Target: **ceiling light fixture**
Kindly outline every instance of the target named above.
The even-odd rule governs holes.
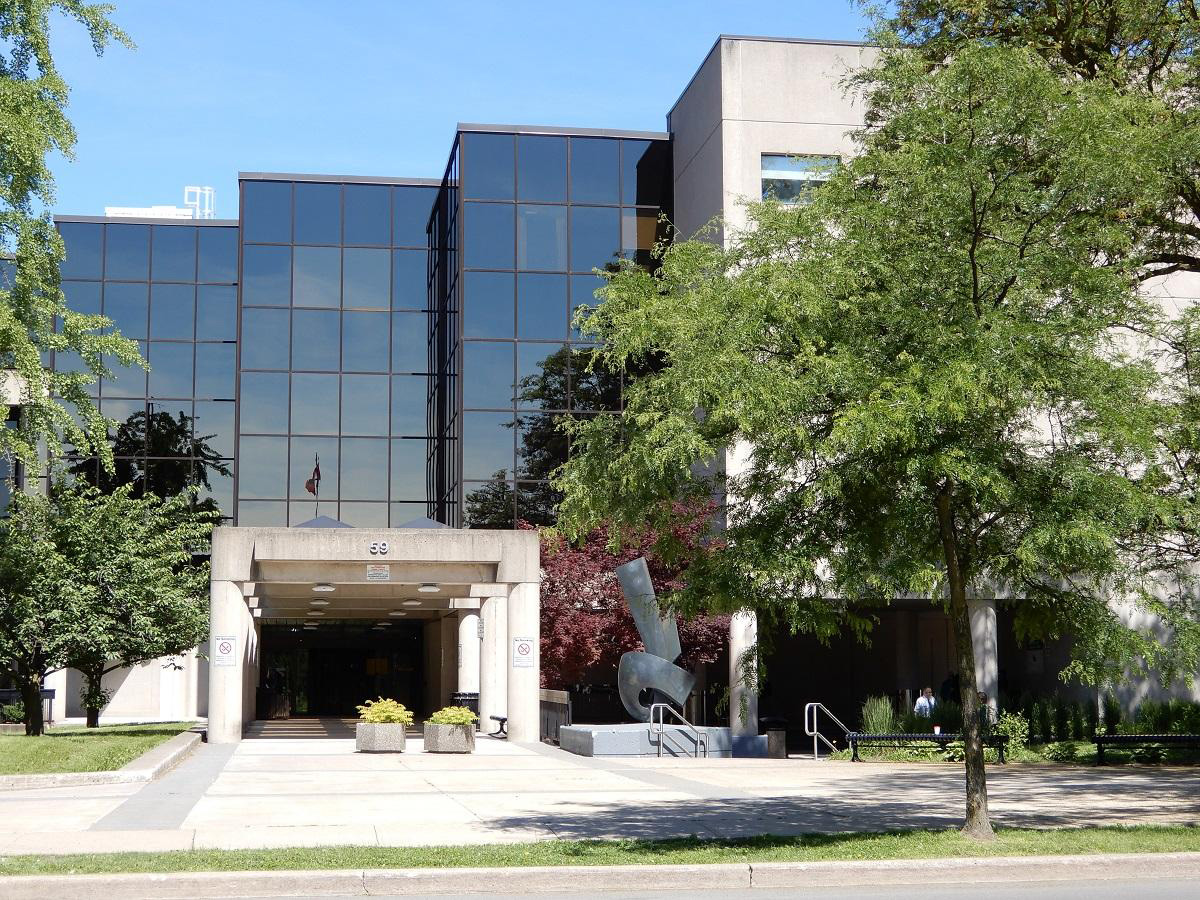
[[[420,606],[422,601],[415,599],[408,599],[403,601],[402,600],[402,605],[410,607]]]
[[[327,583],[318,583],[313,585],[312,592],[325,593],[336,591],[334,585]]]
[[[307,616],[314,617],[319,617],[327,615],[324,611],[317,610],[311,610],[307,612]]]
[[[330,605],[330,601],[325,599],[318,598],[309,601],[311,606],[318,607],[324,607]]]
[[[303,630],[308,631],[314,631],[319,630],[316,624],[308,624],[303,626]]]
[[[433,583],[422,583],[417,590],[421,593],[437,593],[440,589],[438,585]]]
[[[399,610],[393,610],[388,613],[389,616],[394,617],[403,617],[408,615],[407,611]]]

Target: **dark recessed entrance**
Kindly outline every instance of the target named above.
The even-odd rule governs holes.
[[[256,715],[260,720],[304,716],[357,716],[356,705],[380,696],[396,699],[419,714],[423,714],[422,629],[418,623],[398,623],[375,630],[373,621],[324,621],[312,631],[300,624],[268,623],[261,627],[261,659]]]

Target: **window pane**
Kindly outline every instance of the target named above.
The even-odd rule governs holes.
[[[337,308],[340,304],[340,277],[341,251],[336,247],[298,247],[293,248],[293,306],[300,306]]]
[[[240,438],[240,450],[238,458],[238,498],[273,498],[286,496],[287,449],[287,439],[283,437],[244,437]]]
[[[196,340],[236,340],[237,332],[236,287],[229,285],[202,285],[197,288]]]
[[[392,369],[396,372],[424,372],[428,370],[428,350],[427,313],[394,313],[392,317],[393,327],[392,354]]]
[[[236,365],[236,345],[232,343],[202,343],[196,345],[196,374],[195,397],[231,399],[235,396],[234,388]]]
[[[514,139],[512,135],[494,134],[464,134],[463,139],[464,153],[462,165],[462,180],[464,196],[468,198],[497,199],[513,199],[514,149]]]
[[[338,519],[344,523],[360,528],[388,528],[388,507],[386,503],[378,502],[343,502],[339,504]],[[343,483],[343,497],[345,487]]]
[[[593,207],[571,207],[571,272],[585,272],[597,268],[603,269],[613,263],[620,249],[619,210]]]
[[[287,525],[287,506],[286,502],[243,501],[239,500],[237,507],[237,525],[244,527],[282,527]]]
[[[141,225],[106,225],[105,259],[105,275],[106,279],[125,280],[147,280],[149,265],[149,226]]]
[[[811,191],[830,178],[840,161],[836,156],[761,154],[762,190],[763,200],[772,197],[786,204],[805,202]]]
[[[104,315],[113,321],[115,329],[125,336],[132,338],[143,338],[147,336],[148,288],[147,284],[120,284],[106,283],[104,287]]]
[[[428,243],[426,229],[439,189],[435,187],[413,186],[398,186],[393,189],[393,244],[399,246],[426,247]]]
[[[212,283],[235,283],[237,279],[237,254],[238,230],[234,227],[199,227],[198,232],[198,281]]]
[[[467,342],[464,351],[464,403],[466,407],[481,408],[511,408],[513,401],[514,354],[512,342]]]
[[[152,457],[189,457],[192,452],[193,425],[192,421],[193,405],[190,400],[160,400],[151,401],[148,408],[149,416],[146,429],[146,453]],[[190,464],[186,469],[161,467],[158,473],[165,478],[173,471],[178,479],[172,493],[176,493],[183,487],[190,475]],[[118,447],[115,452],[122,454],[129,451]]]
[[[246,372],[241,375],[240,428],[243,433],[286,433],[288,429],[289,396],[288,392],[289,376],[285,373],[262,373]]]
[[[557,409],[562,410],[567,408],[568,375],[568,359],[565,346],[553,344],[536,344],[520,343],[517,351],[518,377],[517,404],[519,408]]]
[[[291,248],[247,245],[243,248],[242,297],[243,305],[286,306],[290,305],[290,286]]]
[[[274,369],[285,370],[289,368],[289,312],[285,310],[261,309],[244,309],[242,319],[242,355],[241,364],[244,369]]]
[[[617,140],[600,138],[572,138],[570,142],[570,165],[571,203],[588,203],[617,204],[619,200],[619,144]]]
[[[127,366],[121,366],[113,357],[105,357],[104,361],[107,368],[113,373],[113,377],[102,379],[101,390],[105,397],[146,397],[146,373],[144,369],[135,363]],[[143,358],[146,358],[147,350],[145,342],[139,341],[139,350]]]
[[[348,184],[344,187],[344,244],[387,245],[390,241],[390,187],[376,185]]]
[[[342,368],[347,371],[374,372],[388,372],[388,348],[389,314],[385,312],[347,312],[342,313]]]
[[[470,272],[465,274],[464,321],[464,335],[468,337],[512,337],[514,328],[513,293],[514,276],[509,273]]]
[[[291,437],[291,461],[288,485],[290,497],[294,499],[314,499],[314,495],[307,491],[306,482],[313,477],[319,456],[320,473],[319,496],[333,501],[338,497],[339,468],[338,441],[336,437],[323,438],[313,437]]]
[[[344,500],[378,500],[386,497],[388,478],[388,442],[384,439],[362,438],[343,438],[341,445],[341,470],[340,497]],[[387,507],[383,507],[385,516]]]
[[[601,366],[599,360],[593,360],[594,348],[590,346],[578,346],[573,349],[571,360],[571,397],[572,409],[576,411],[589,411],[620,410],[622,403],[622,387],[620,374]]]
[[[156,281],[196,281],[196,228],[188,226],[154,226],[152,237],[152,255],[151,278]]]
[[[392,440],[391,445],[391,492],[390,496],[392,501],[423,501],[426,495],[426,462],[428,447],[426,440]]]
[[[566,206],[544,206],[518,205],[517,210],[517,268],[524,269],[555,271],[565,271],[567,258]]]
[[[386,436],[388,432],[388,379],[386,375],[345,375],[342,379],[341,434],[375,435]]]
[[[561,137],[520,135],[518,139],[518,199],[555,202],[566,202],[566,139]]]
[[[149,380],[150,397],[191,397],[193,393],[193,344],[151,342],[149,361],[151,368]]]
[[[292,369],[299,370],[335,371],[339,368],[340,356],[340,336],[339,313],[334,311],[296,309],[293,313],[292,344]]]
[[[607,283],[603,277],[592,275],[570,275],[571,291],[570,310],[573,323],[575,314],[582,305],[593,308],[601,302],[599,298],[595,296],[595,292],[605,287]],[[572,325],[571,340],[580,340],[584,336]]]
[[[670,143],[665,141],[623,140],[622,145],[622,201],[626,204],[661,206],[664,200],[670,177]]]
[[[427,516],[428,508],[424,501],[418,503],[390,503],[390,527],[394,528],[402,526],[408,523]]]
[[[652,253],[659,240],[665,237],[665,225],[660,224],[657,211],[646,210],[634,210],[624,209],[621,218],[621,235],[622,255],[643,266],[650,267],[654,262]]]
[[[501,269],[513,269],[514,206],[509,204],[466,203],[465,208],[465,263],[468,268]]]
[[[298,244],[339,244],[341,234],[340,185],[328,184],[298,183],[295,187],[295,213],[294,242]]]
[[[344,249],[343,306],[386,310],[389,306],[389,250],[355,249]],[[424,281],[422,268],[422,289]]]
[[[338,406],[339,380],[337,375],[297,374],[292,376],[291,417],[291,429],[293,433],[337,435],[339,424]]]
[[[195,299],[195,289],[193,285],[175,284],[154,284],[151,291],[150,326],[150,338],[190,340],[194,338]]]
[[[61,278],[100,278],[102,273],[101,268],[101,249],[103,234],[103,226],[99,224],[85,223],[63,223],[57,226],[65,245],[66,257],[60,266]]]
[[[213,508],[225,518],[233,515],[233,474],[222,474],[209,465],[196,462],[196,482],[199,488],[197,500],[201,508]]]
[[[197,452],[198,456],[202,455],[202,450],[207,449],[219,456],[229,458],[233,457],[235,404],[230,401],[196,401],[195,406],[195,419],[193,424],[196,440],[203,445]]]
[[[392,308],[427,309],[427,252],[422,250],[399,250],[393,252],[394,275]]]
[[[426,414],[429,379],[425,376],[402,375],[392,377],[391,420],[391,431],[392,435],[420,437],[427,434]]]
[[[84,314],[101,314],[101,283],[94,281],[85,281],[83,282],[62,282],[62,288],[68,308],[76,312]]]
[[[514,463],[514,434],[512,413],[466,413],[464,417],[463,450],[463,479],[487,480],[503,471],[502,478],[511,475]]]
[[[291,197],[292,185],[287,182],[262,182],[248,181],[242,183],[242,218],[243,240],[247,242],[288,243],[291,239]]]
[[[520,274],[518,278],[517,315],[517,337],[528,339],[565,339],[567,332],[567,277],[559,275]]]

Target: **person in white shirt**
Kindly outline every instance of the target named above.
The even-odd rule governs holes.
[[[934,696],[932,687],[926,687],[914,705],[914,713],[919,716],[927,718],[931,717],[937,701]]]

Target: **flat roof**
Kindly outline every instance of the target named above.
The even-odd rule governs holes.
[[[541,135],[594,137],[609,137],[654,140],[668,140],[670,136],[667,132],[631,130],[538,125],[463,123],[458,123],[457,132],[496,133],[507,133]]]
[[[173,218],[106,216],[64,215],[53,215],[55,223],[87,223],[102,224],[106,223],[168,225],[235,227],[239,224],[238,219],[195,219]]]
[[[238,180],[312,182],[331,183],[348,183],[381,184],[408,186],[441,186],[441,179],[412,177],[374,176],[273,172],[246,172],[238,171]]]

